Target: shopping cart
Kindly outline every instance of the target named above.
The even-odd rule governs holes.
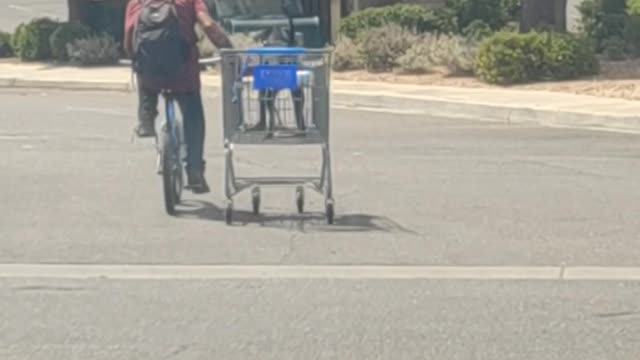
[[[335,215],[332,183],[330,145],[330,121],[329,110],[331,49],[273,48],[267,47],[247,50],[222,50],[221,69],[222,73],[224,142],[225,156],[225,192],[227,200],[225,215],[226,223],[231,225],[233,214],[233,196],[251,188],[254,214],[259,214],[261,201],[260,186],[296,186],[295,196],[298,213],[304,212],[305,186],[324,195],[326,217],[329,224],[333,224]],[[233,152],[235,145],[320,145],[322,149],[322,166],[319,177],[237,177],[234,168]]]

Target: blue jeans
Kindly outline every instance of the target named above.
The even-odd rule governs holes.
[[[186,168],[188,172],[204,171],[206,163],[204,159],[205,123],[204,111],[201,94],[199,91],[191,93],[178,93],[173,95],[180,108],[182,115],[184,131],[184,137],[187,149]],[[158,114],[158,105],[159,91],[139,86],[139,121],[143,124],[154,124]]]

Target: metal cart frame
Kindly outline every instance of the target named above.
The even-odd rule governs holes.
[[[224,149],[225,153],[225,192],[226,198],[225,219],[228,225],[232,223],[233,213],[233,196],[251,188],[254,215],[260,212],[260,186],[296,186],[296,202],[298,213],[304,212],[304,191],[305,187],[324,195],[326,216],[329,224],[334,224],[334,206],[330,144],[330,83],[331,49],[275,48],[258,48],[245,50],[225,50],[221,52]],[[270,145],[291,146],[316,144],[322,147],[322,165],[319,177],[237,177],[234,167],[234,147],[236,145]]]

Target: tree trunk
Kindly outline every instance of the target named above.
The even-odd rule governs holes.
[[[67,7],[69,10],[69,21],[72,22],[77,22],[82,21],[84,17],[83,14],[83,7],[82,5],[84,1],[82,0],[67,0]]]
[[[522,0],[522,12],[520,28],[522,32],[526,32],[537,29],[552,29],[556,31],[562,32],[566,31],[566,12],[567,0]]]

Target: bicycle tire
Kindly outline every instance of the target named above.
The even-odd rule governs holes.
[[[179,200],[176,191],[176,176],[175,151],[174,151],[170,136],[166,131],[162,131],[161,134],[161,149],[160,147],[162,162],[163,194],[166,212],[173,217],[176,213],[176,206]]]

